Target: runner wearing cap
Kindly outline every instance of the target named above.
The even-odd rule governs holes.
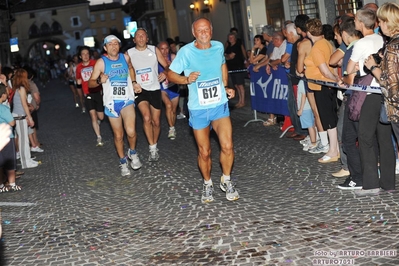
[[[93,129],[97,137],[97,146],[103,146],[102,138],[100,132],[100,123],[104,118],[104,111],[102,95],[102,86],[98,84],[94,87],[90,88],[88,82],[93,71],[94,66],[97,61],[90,59],[90,48],[84,45],[79,52],[79,56],[82,62],[77,65],[76,70],[76,80],[78,88],[82,88],[85,99],[85,106],[87,107],[82,107],[82,113],[86,113],[86,108],[89,112]]]
[[[131,166],[133,170],[140,169],[142,165],[135,149],[137,136],[135,126],[136,116],[134,106],[135,93],[141,93],[141,86],[135,80],[135,73],[129,57],[119,52],[120,48],[120,41],[115,35],[109,35],[104,40],[104,49],[107,53],[97,60],[93,72],[89,81],[89,87],[92,88],[101,84],[103,87],[103,97],[105,109],[105,113],[109,118],[110,124],[113,131],[115,147],[120,160],[121,176],[127,176],[131,174],[127,164],[127,157],[131,158]],[[129,144],[128,157],[124,152],[124,131],[125,129]]]

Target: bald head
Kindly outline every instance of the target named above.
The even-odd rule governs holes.
[[[161,41],[157,46],[163,56],[166,58],[168,57],[170,48],[169,45],[169,43],[165,41]]]
[[[363,9],[369,9],[375,12],[377,12],[378,8],[378,5],[374,3],[369,3],[365,5],[364,4]]]
[[[169,47],[169,43],[166,41],[162,41],[158,43],[157,47],[159,48],[166,45],[167,46]]]
[[[209,19],[202,17],[203,18],[199,18],[195,20],[192,24],[192,30],[194,30],[194,29],[198,24],[202,24],[205,23],[209,25],[212,30],[212,24]]]
[[[208,19],[204,18],[200,18],[193,22],[192,27],[192,33],[196,40],[195,45],[200,49],[205,49],[209,48],[211,44],[212,32],[212,27],[211,23]]]

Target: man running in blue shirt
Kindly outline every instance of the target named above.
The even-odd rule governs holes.
[[[226,197],[230,202],[239,199],[239,195],[230,178],[231,171],[234,160],[234,156],[232,136],[232,126],[229,114],[228,99],[235,97],[235,91],[231,88],[227,88],[228,80],[228,71],[225,61],[223,44],[217,41],[211,40],[212,36],[212,26],[210,21],[205,18],[198,18],[192,25],[192,30],[195,40],[181,48],[170,66],[168,73],[168,81],[180,84],[188,84],[189,92],[188,108],[190,113],[189,123],[193,130],[199,152],[198,159],[198,164],[202,175],[204,179],[204,183],[201,201],[205,203],[213,201],[213,184],[211,178],[211,155],[210,132],[211,128],[215,131],[219,139],[221,149],[220,158],[223,174],[221,178],[220,187],[226,193]],[[178,75],[184,71],[184,76]]]

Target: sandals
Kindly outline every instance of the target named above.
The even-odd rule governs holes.
[[[12,185],[14,186],[4,186],[1,188],[0,189],[0,193],[7,192],[12,191],[10,192],[20,191],[22,190],[21,186],[17,185]]]
[[[12,185],[14,186],[9,186],[8,191],[14,192],[17,191],[21,191],[22,189],[22,187],[18,185]]]
[[[270,118],[266,120],[263,124],[265,126],[270,126],[275,125],[277,120],[276,121],[277,117],[273,117],[275,118]]]

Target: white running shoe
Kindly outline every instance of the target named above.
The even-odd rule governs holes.
[[[321,142],[319,142],[317,146],[310,148],[309,148],[308,152],[313,154],[326,153],[329,151],[329,146],[328,144],[323,146]]]
[[[214,188],[213,190],[213,185],[209,185],[203,184],[203,189],[201,198],[201,202],[203,203],[207,203],[212,202],[214,201],[213,194]]]
[[[222,191],[226,192],[226,199],[230,201],[238,200],[239,199],[239,195],[237,189],[236,191],[235,186],[229,179],[228,181],[224,181],[224,177],[222,175],[220,183],[220,187]]]
[[[298,142],[304,146],[311,142],[310,139],[309,135],[305,137],[306,138]]]
[[[34,168],[38,166],[39,164],[38,162],[31,159],[26,162],[26,167],[21,168],[23,169],[28,168]]]
[[[30,151],[31,149],[31,152],[37,152],[41,153],[45,151],[44,150],[37,146],[35,147],[31,147]]]
[[[177,119],[184,119],[187,117],[182,113],[181,113],[177,115]]]
[[[100,147],[104,145],[103,141],[102,143],[102,138],[101,137],[97,137],[97,142],[96,146],[100,146]]]
[[[135,154],[130,154],[130,148],[128,151],[128,156],[131,161],[131,164],[130,164],[133,170],[137,170],[141,168],[142,166],[142,164],[137,153]]]
[[[168,136],[169,139],[174,140],[175,140],[176,136],[176,129],[172,128],[173,129],[169,129]]]
[[[123,163],[125,164],[120,164],[119,166],[121,170],[121,175],[123,176],[127,176],[131,175],[130,170],[128,168],[127,163]]]
[[[158,149],[153,149],[155,150],[150,150],[150,153],[148,161],[153,162],[158,161],[159,158]]]

